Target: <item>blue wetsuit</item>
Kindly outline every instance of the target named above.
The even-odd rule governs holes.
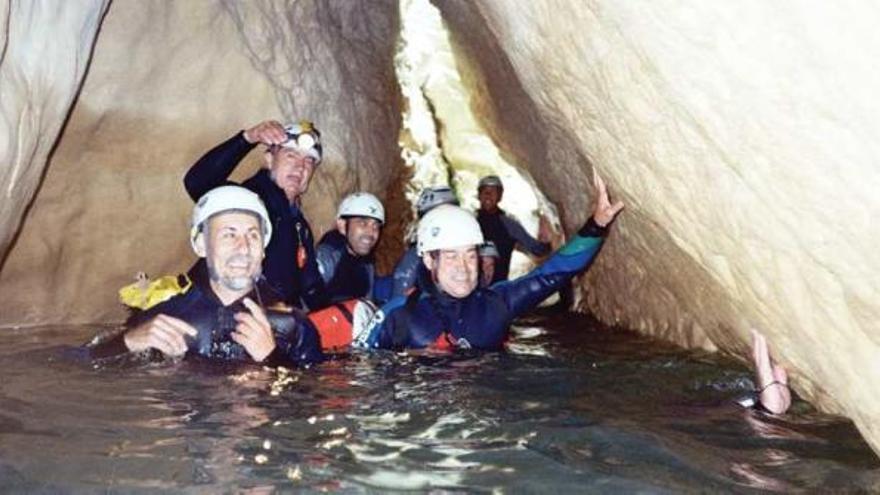
[[[185,293],[177,295],[145,311],[135,313],[126,324],[127,329],[133,328],[161,314],[181,319],[196,328],[198,333],[195,338],[185,337],[188,347],[187,354],[223,360],[252,361],[243,346],[233,341],[230,336],[237,324],[234,315],[240,312],[249,312],[240,299],[225,307],[203,278],[194,280],[192,288]],[[291,313],[271,311],[266,312],[274,333],[276,347],[264,362],[268,364],[301,364],[319,362],[322,358],[320,337],[309,319],[295,310]],[[90,349],[93,357],[102,358],[128,353],[123,332],[108,340],[97,344]],[[271,289],[265,287],[251,292],[249,296],[253,301],[267,303],[266,293],[270,293]]]
[[[512,252],[517,244],[533,255],[540,256],[548,254],[551,248],[549,243],[540,242],[529,235],[519,222],[500,209],[494,213],[488,213],[480,209],[477,213],[477,218],[486,241],[494,242],[500,254],[495,266],[492,283],[508,280]]]
[[[418,255],[417,249],[415,243],[411,243],[406,250],[394,268],[392,277],[393,281],[392,294],[394,297],[406,295],[410,289],[415,287],[417,281],[420,268],[422,265],[422,259]]]
[[[322,279],[318,270],[313,235],[308,222],[297,205],[292,205],[281,188],[274,183],[267,170],[261,169],[241,185],[258,194],[264,203],[273,223],[273,235],[266,249],[263,264],[263,274],[272,288],[281,294],[286,303],[302,308],[316,309],[327,305]],[[233,137],[209,151],[192,166],[184,178],[184,185],[191,198],[195,201],[211,189],[229,183],[228,178],[238,164],[256,145],[247,142],[241,131]],[[204,264],[203,258],[197,264]]]
[[[535,306],[588,266],[602,246],[605,230],[590,219],[577,235],[538,268],[515,280],[496,283],[486,288],[478,288],[465,298],[454,298],[442,292],[424,275],[420,281],[420,290],[407,297],[396,297],[384,306],[374,319],[372,326],[355,344],[362,347],[392,349],[437,347],[442,348],[456,347],[489,350],[499,350],[506,340],[510,324],[514,318]]]

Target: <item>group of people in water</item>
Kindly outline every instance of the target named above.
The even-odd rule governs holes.
[[[204,357],[286,365],[318,362],[327,351],[343,348],[388,349],[457,349],[502,350],[512,321],[560,289],[590,265],[600,249],[613,222],[625,205],[611,201],[602,178],[593,173],[594,200],[592,214],[572,238],[530,273],[508,281],[511,252],[517,247],[539,256],[550,254],[549,232],[543,218],[537,240],[498,206],[505,189],[497,176],[482,177],[478,185],[479,210],[476,215],[460,207],[454,192],[447,186],[425,188],[416,203],[418,222],[415,238],[389,276],[378,276],[373,255],[386,219],[384,205],[369,192],[354,192],[340,203],[334,227],[316,245],[309,223],[301,208],[301,200],[323,156],[320,131],[308,120],[286,126],[270,119],[241,132],[207,152],[188,171],[183,182],[194,203],[189,240],[198,259],[167,299],[134,310],[124,331],[91,346],[92,355],[99,358],[152,349],[168,356],[198,355]],[[755,332],[754,352],[759,388],[753,401],[774,413],[783,413],[791,402],[785,371],[771,363],[765,339]],[[241,160],[258,145],[265,145],[265,167],[238,186],[228,179]]]

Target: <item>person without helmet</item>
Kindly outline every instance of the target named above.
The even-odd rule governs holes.
[[[520,248],[535,256],[542,256],[548,254],[551,248],[549,241],[549,227],[545,218],[540,216],[539,240],[531,237],[518,221],[508,215],[498,206],[502,198],[504,189],[502,182],[498,176],[492,175],[481,178],[478,184],[478,196],[480,207],[477,213],[477,218],[485,239],[494,243],[499,253],[499,257],[496,263],[492,283],[508,279],[511,256],[515,246]]]
[[[314,171],[323,158],[320,133],[311,122],[305,121],[285,126],[274,120],[268,120],[239,133],[211,150],[198,160],[185,175],[184,183],[188,193],[194,201],[213,188],[229,183],[228,178],[240,161],[259,143],[268,146],[264,154],[265,167],[241,184],[258,194],[266,206],[276,233],[267,247],[262,269],[268,283],[281,294],[287,303],[302,308],[317,308],[326,304],[322,280],[318,270],[312,231],[300,208],[302,195],[306,193]],[[204,263],[199,263],[189,272],[194,280],[204,275]]]
[[[499,255],[498,251],[495,245],[491,240],[481,245],[478,251],[480,259],[480,287],[488,287],[492,282],[495,268]]]
[[[384,205],[374,195],[364,192],[357,192],[347,196],[340,204],[336,218],[336,229],[326,233],[318,244],[317,251],[318,268],[323,279],[329,301],[333,303],[363,297],[375,298],[376,277],[374,259],[374,249],[378,242],[385,219]]]
[[[207,277],[195,282],[189,289],[147,310],[133,315],[124,332],[91,348],[92,355],[99,358],[154,349],[168,356],[194,354],[212,358],[253,361],[261,363],[284,364],[318,361],[321,356],[319,337],[311,323],[297,313],[275,313],[265,310],[263,305],[278,299],[270,288],[256,282],[260,277],[264,251],[274,233],[267,209],[256,194],[240,186],[222,186],[206,193],[196,204],[193,211],[190,240],[194,252],[206,262]]]
[[[392,276],[393,280],[392,295],[397,296],[406,295],[415,287],[419,270],[422,262],[417,250],[416,241],[413,240],[394,268]],[[417,217],[420,219],[431,210],[436,207],[445,204],[458,206],[459,202],[453,190],[447,186],[436,186],[423,189],[416,203]]]
[[[623,207],[621,202],[610,204],[603,180],[594,174],[597,201],[592,216],[573,238],[542,265],[520,278],[496,283],[487,288],[478,288],[479,266],[478,246],[485,242],[477,220],[464,209],[451,205],[437,207],[422,218],[418,227],[418,250],[425,267],[417,291],[407,297],[397,297],[384,306],[376,316],[370,329],[354,343],[362,347],[390,349],[419,348],[469,348],[487,350],[500,350],[507,337],[510,323],[515,317],[532,308],[589,265],[601,247],[607,228]]]

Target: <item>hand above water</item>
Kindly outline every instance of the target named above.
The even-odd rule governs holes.
[[[235,313],[235,318],[238,324],[231,336],[234,341],[243,346],[250,356],[257,362],[261,362],[276,348],[273,332],[267,317],[262,308],[249,298],[245,298],[243,302],[250,312]]]
[[[187,347],[185,336],[195,337],[197,333],[196,329],[184,321],[164,314],[160,314],[150,320],[124,333],[124,343],[130,352],[137,352],[152,348],[156,349],[168,356],[180,356],[186,353]]]
[[[596,201],[593,213],[593,219],[600,227],[607,227],[624,207],[623,201],[618,201],[613,204],[610,202],[606,185],[593,167],[593,184],[596,191]]]

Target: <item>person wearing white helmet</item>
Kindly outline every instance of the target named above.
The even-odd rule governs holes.
[[[491,285],[494,274],[496,264],[499,257],[498,251],[493,241],[487,241],[479,247],[480,267],[480,287],[487,287]]]
[[[419,268],[422,262],[417,250],[414,239],[395,266],[392,275],[392,296],[407,295],[415,286]],[[420,219],[435,207],[446,204],[458,206],[459,202],[453,190],[449,186],[440,186],[428,187],[422,190],[416,203],[417,217]]]
[[[269,244],[273,233],[272,223],[264,204],[255,193],[239,186],[221,186],[210,191],[200,198],[194,208],[191,223],[190,242],[195,253],[206,261],[207,277],[196,281],[184,291],[145,311],[135,313],[127,323],[126,331],[91,348],[94,357],[106,357],[127,352],[137,352],[154,349],[168,356],[181,356],[188,353],[213,358],[251,361],[271,364],[319,361],[321,355],[319,335],[306,318],[295,313],[276,314],[265,309],[264,304],[279,300],[271,288],[259,283],[265,246]]]
[[[328,231],[322,238],[317,247],[318,268],[323,279],[328,300],[333,303],[355,298],[366,297],[373,298],[376,279],[374,260],[374,250],[379,240],[382,228],[385,222],[385,211],[381,202],[375,195],[365,192],[355,192],[345,197],[339,206],[336,218],[336,229]]]
[[[313,174],[323,156],[320,131],[310,122],[303,121],[285,126],[275,120],[267,120],[239,133],[206,153],[188,171],[184,179],[185,188],[194,201],[213,188],[229,183],[228,178],[242,159],[260,143],[266,146],[264,157],[265,167],[243,182],[243,186],[257,193],[266,205],[275,233],[266,249],[263,272],[267,282],[283,295],[285,301],[294,306],[313,309],[325,305],[325,295],[322,280],[318,271],[313,235],[309,224],[300,208],[302,195],[306,193]],[[196,280],[204,274],[204,265],[200,262],[190,272]]]
[[[533,238],[522,226],[517,220],[510,216],[498,206],[503,196],[504,188],[501,179],[494,174],[481,178],[478,184],[478,196],[480,207],[477,213],[477,218],[483,233],[487,241],[492,241],[498,250],[499,256],[496,262],[492,282],[508,279],[512,251],[517,247],[535,256],[542,256],[548,254],[551,248],[549,241],[550,237],[549,225],[543,215],[539,219],[539,232],[538,239]]]
[[[417,290],[407,297],[396,297],[381,308],[368,330],[355,337],[355,345],[368,348],[400,349],[411,348],[433,348],[437,349],[466,348],[486,350],[499,350],[506,340],[511,320],[535,306],[576,275],[586,269],[598,252],[608,228],[623,206],[622,202],[610,203],[603,180],[594,174],[596,201],[592,216],[571,240],[539,267],[516,280],[497,282],[487,288],[479,287],[479,247],[485,239],[477,221],[471,213],[456,206],[439,206],[427,214],[419,221],[417,246],[424,266]]]

